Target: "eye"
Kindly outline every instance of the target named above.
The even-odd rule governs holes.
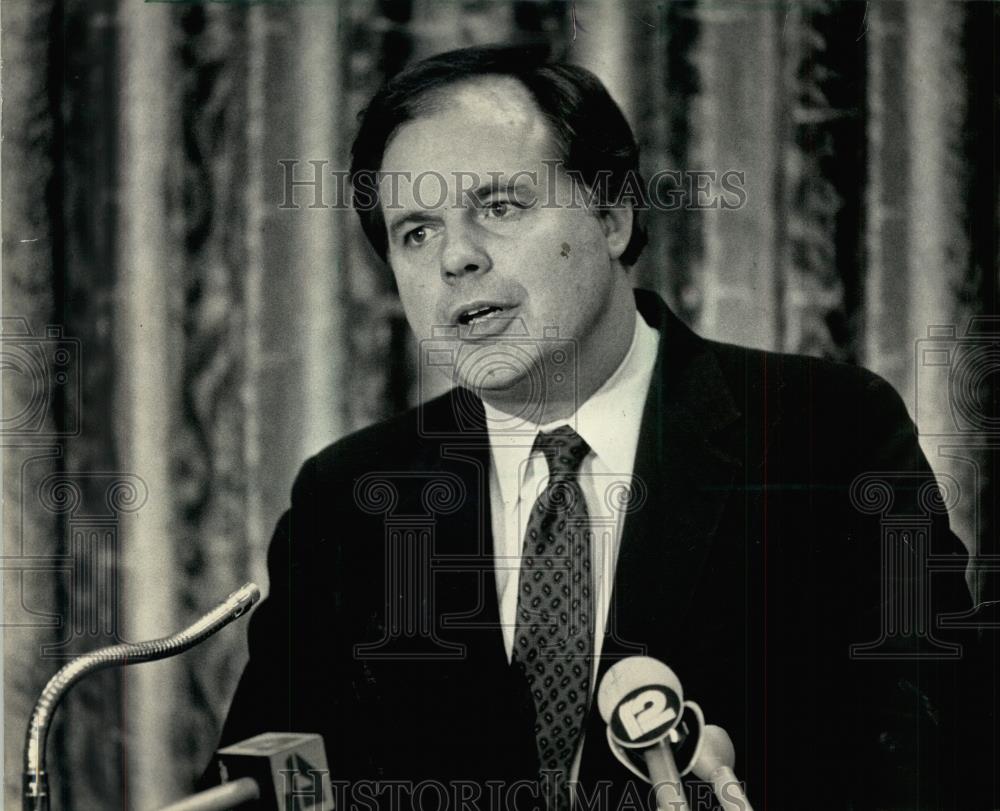
[[[483,219],[499,222],[513,222],[518,220],[530,204],[522,204],[519,200],[497,199],[483,204],[481,210],[481,215]]]
[[[404,236],[403,241],[405,245],[419,245],[426,241],[427,237],[427,229],[423,226],[422,226],[409,230]]]
[[[501,219],[507,215],[511,208],[511,204],[506,201],[495,201],[490,203],[485,207],[487,214],[495,218]]]

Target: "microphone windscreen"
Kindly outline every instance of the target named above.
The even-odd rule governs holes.
[[[608,725],[609,735],[620,745],[627,748],[640,748],[655,744],[671,732],[679,721],[683,706],[683,695],[679,678],[668,666],[650,657],[628,657],[612,666],[605,675],[598,690],[598,708],[602,718]]]
[[[609,723],[618,704],[633,692],[652,686],[661,686],[669,688],[677,696],[679,703],[683,703],[683,694],[680,680],[669,666],[652,657],[636,656],[623,659],[611,666],[603,678],[598,691],[598,709],[603,720]]]
[[[732,769],[735,765],[735,749],[729,734],[722,728],[716,725],[705,725],[702,735],[702,741],[695,761],[691,769],[699,779],[710,781],[719,768]]]

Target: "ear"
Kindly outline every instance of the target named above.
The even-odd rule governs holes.
[[[615,261],[623,254],[631,238],[634,215],[633,207],[631,202],[622,202],[613,206],[603,207],[598,211],[598,216],[605,234],[610,257]]]

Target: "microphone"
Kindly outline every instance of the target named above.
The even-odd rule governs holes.
[[[753,811],[736,777],[733,768],[735,764],[735,751],[731,738],[723,728],[715,725],[708,725],[703,728],[701,744],[696,758],[692,766],[693,773],[700,779],[710,783],[722,808],[726,811]]]
[[[256,811],[297,811],[308,808],[312,811],[334,811],[334,800],[323,740],[317,733],[264,733],[218,750],[216,754],[222,785],[195,794],[164,807],[159,811],[223,811],[252,803]]]
[[[608,737],[617,758],[614,743],[624,748],[641,751],[654,787],[658,807],[672,811],[690,811],[668,737],[680,722],[684,703],[680,680],[668,666],[653,658],[636,656],[624,659],[614,664],[605,674],[598,691],[598,709],[608,728]]]
[[[244,615],[260,598],[259,588],[253,583],[247,583],[187,628],[170,636],[145,642],[117,644],[78,656],[66,664],[49,680],[35,704],[26,732],[23,762],[22,799],[24,811],[50,811],[50,795],[46,765],[46,742],[53,715],[64,695],[78,681],[91,672],[115,666],[125,666],[162,659],[182,653],[209,637],[234,620]]]

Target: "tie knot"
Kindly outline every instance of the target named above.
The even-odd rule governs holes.
[[[535,441],[535,449],[543,452],[548,464],[550,476],[567,475],[575,474],[579,469],[590,448],[586,441],[568,425],[563,425],[549,432],[539,432]]]

